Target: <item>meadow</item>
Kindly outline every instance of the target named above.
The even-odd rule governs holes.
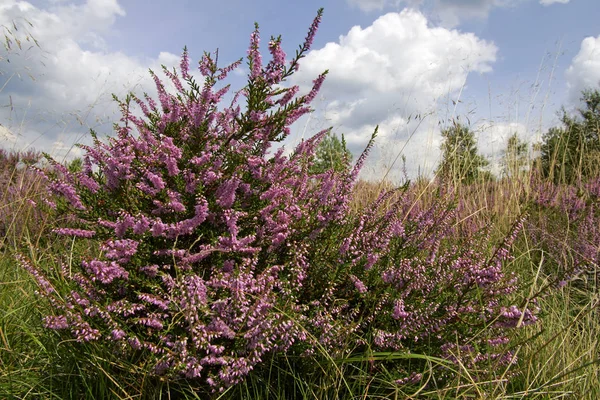
[[[482,174],[468,181],[460,168],[434,178],[421,178],[397,187],[386,181],[362,181],[358,176],[378,135],[376,129],[365,151],[354,162],[342,154],[340,168],[313,168],[329,130],[318,132],[288,155],[274,146],[289,135],[289,126],[308,112],[327,74],[316,76],[310,93],[299,95],[297,87],[283,86],[311,45],[321,19],[321,10],[290,63],[277,38],[269,41],[270,62],[263,64],[257,26],[248,49],[249,84],[236,93],[237,103],[222,105],[226,90],[216,85],[242,62],[221,68],[207,52],[198,65],[205,81],[197,83],[190,73],[190,61],[184,49],[179,71],[163,70],[176,91],[170,94],[155,74],[158,97],[116,99],[123,115],[110,140],[95,139],[92,146],[82,146],[85,156],[74,163],[60,163],[41,153],[0,151],[0,399],[40,398],[355,399],[458,398],[505,399],[600,398],[598,288],[600,175],[584,162],[575,166],[575,180],[547,173],[536,160],[526,160],[501,178]],[[554,162],[565,157],[555,151]]]

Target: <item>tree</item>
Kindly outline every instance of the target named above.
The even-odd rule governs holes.
[[[83,162],[82,158],[78,157],[74,159],[67,163],[67,169],[72,173],[78,173],[82,171],[83,169]]]
[[[487,171],[481,170],[490,164],[484,157],[477,152],[477,143],[473,132],[469,127],[455,121],[452,126],[443,129],[441,133],[444,140],[441,146],[442,156],[442,160],[437,172],[438,176],[442,178],[469,184],[481,179],[489,179],[492,175]]]
[[[323,173],[332,169],[336,172],[342,172],[348,169],[352,160],[352,154],[346,147],[346,143],[343,137],[343,135],[341,140],[334,134],[330,131],[322,140],[319,144],[316,150],[314,163],[311,169],[311,173],[316,174]]]
[[[515,177],[521,174],[527,166],[528,162],[527,155],[528,146],[526,142],[522,141],[516,133],[512,134],[507,141],[507,146],[504,152],[503,167],[504,175],[508,177]]]
[[[598,162],[600,154],[600,90],[583,90],[581,101],[585,104],[585,108],[577,108],[578,115],[571,117],[563,107],[561,121],[563,126],[550,128],[543,138],[541,146],[541,166],[542,174],[556,183],[572,183],[585,178],[596,175],[598,171]]]

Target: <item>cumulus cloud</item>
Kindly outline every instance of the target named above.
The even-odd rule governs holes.
[[[532,142],[535,138],[535,133],[524,124],[519,122],[496,122],[491,124],[485,123],[477,124],[474,129],[479,145],[479,152],[486,157],[493,158],[497,156],[505,150],[508,140],[513,134],[517,134],[520,139],[527,142]]]
[[[478,152],[490,161],[489,169],[493,173],[498,176],[502,173],[502,161],[507,145],[508,139],[515,133],[520,140],[529,144],[537,142],[539,138],[534,130],[528,128],[525,124],[518,122],[495,122],[493,123],[484,123],[476,124],[473,128],[478,145]],[[528,151],[532,151],[530,145]]]
[[[117,108],[112,99],[112,92],[123,98],[128,91],[155,93],[154,86],[147,72],[149,67],[158,72],[161,64],[171,67],[178,63],[180,56],[168,53],[160,53],[153,59],[138,59],[119,52],[107,52],[103,36],[110,32],[116,19],[125,15],[125,11],[116,0],[88,0],[78,5],[55,0],[46,8],[39,8],[25,1],[5,0],[0,5],[0,25],[12,26],[13,22],[20,24],[18,32],[14,32],[25,45],[22,51],[13,46],[10,63],[3,63],[0,67],[4,73],[0,77],[0,87],[4,86],[1,97],[10,100],[10,107],[0,108],[0,117],[16,148],[23,149],[29,146],[53,152],[60,159],[73,144],[85,140],[88,128],[104,127],[107,134],[112,131],[112,122],[118,117]],[[26,43],[26,37],[35,37],[41,48],[34,47],[32,41]]]
[[[407,167],[413,176],[424,163],[433,168],[438,157],[439,139],[439,102],[447,98],[457,98],[459,90],[465,86],[469,73],[486,73],[492,70],[491,65],[496,59],[497,48],[494,44],[480,39],[471,33],[461,33],[455,30],[430,27],[425,16],[421,13],[413,10],[405,10],[399,13],[389,13],[380,17],[366,28],[355,26],[336,43],[330,42],[322,48],[311,51],[302,62],[300,70],[294,77],[296,83],[307,83],[325,69],[331,70],[320,93],[324,102],[320,115],[339,132],[344,133],[351,150],[356,154],[362,150],[375,126],[379,123],[379,135],[378,144],[385,160],[385,152],[390,153],[388,159],[395,159],[395,154],[403,148],[407,159]]]
[[[581,91],[585,89],[600,89],[600,36],[596,37],[587,37],[582,41],[579,52],[573,59],[565,74],[566,76],[569,99],[574,103],[581,97]]]

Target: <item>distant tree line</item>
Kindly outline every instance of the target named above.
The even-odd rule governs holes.
[[[540,148],[541,155],[539,164],[542,175],[556,183],[574,183],[592,177],[597,177],[600,170],[600,90],[583,90],[581,100],[585,107],[577,109],[577,114],[573,116],[569,115],[563,106],[561,113],[561,120],[562,126],[552,128],[544,135]]]
[[[577,109],[576,115],[570,115],[563,106],[561,110],[561,126],[552,127],[543,135],[541,143],[535,144],[539,152],[536,159],[530,160],[528,153],[528,144],[515,133],[509,137],[502,159],[502,176],[511,178],[521,175],[534,165],[543,177],[557,183],[569,184],[600,176],[600,90],[583,90],[581,100],[585,107]],[[490,162],[478,153],[474,131],[467,125],[454,121],[450,126],[442,130],[441,161],[436,172],[437,177],[443,180],[468,184],[494,178],[486,168]]]
[[[539,153],[536,159],[530,161],[528,144],[515,133],[509,137],[501,159],[502,177],[514,178],[523,174],[533,167],[537,168],[543,177],[557,183],[569,184],[600,176],[600,89],[582,91],[583,108],[577,108],[575,115],[570,115],[564,107],[560,111],[561,126],[552,127],[543,135],[541,143],[536,144]],[[477,142],[474,131],[468,125],[454,120],[450,125],[442,130],[441,161],[436,171],[436,176],[440,179],[456,183],[470,184],[495,179],[488,169],[490,162],[482,155],[478,153]],[[318,145],[311,171],[316,174],[332,170],[339,173],[347,170],[352,160],[352,153],[348,150],[344,138],[329,132]],[[71,172],[79,172],[82,167],[82,160],[77,158],[66,164]],[[0,153],[0,164],[9,162],[9,156],[3,157]],[[21,158],[29,160],[32,156],[12,155],[15,160]]]

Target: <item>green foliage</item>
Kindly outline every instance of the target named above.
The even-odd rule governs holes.
[[[517,177],[527,168],[528,162],[527,154],[528,144],[519,138],[520,137],[515,133],[510,136],[507,142],[507,146],[504,151],[503,166],[503,172],[506,177]]]
[[[477,152],[477,142],[475,138],[474,133],[469,127],[455,121],[452,126],[443,129],[441,133],[444,140],[441,146],[442,156],[442,160],[437,172],[438,176],[445,180],[449,180],[468,184],[473,183],[479,180],[488,180],[492,178],[490,173],[482,169],[490,164],[484,157]]]
[[[316,174],[323,173],[333,169],[335,172],[340,173],[349,171],[352,159],[352,153],[347,149],[343,134],[341,140],[334,134],[330,131],[322,140],[319,144],[316,150],[315,159],[314,163],[311,168],[311,173]]]
[[[585,179],[596,175],[598,162],[600,155],[600,90],[583,90],[581,100],[586,106],[577,110],[579,115],[570,116],[563,107],[561,121],[564,126],[550,128],[543,138],[541,149],[541,170],[544,177],[549,179],[556,183],[573,183],[581,179]]]
[[[67,168],[70,173],[77,173],[82,171],[83,167],[83,162],[82,158],[76,158],[72,160],[72,161],[67,164]]]

